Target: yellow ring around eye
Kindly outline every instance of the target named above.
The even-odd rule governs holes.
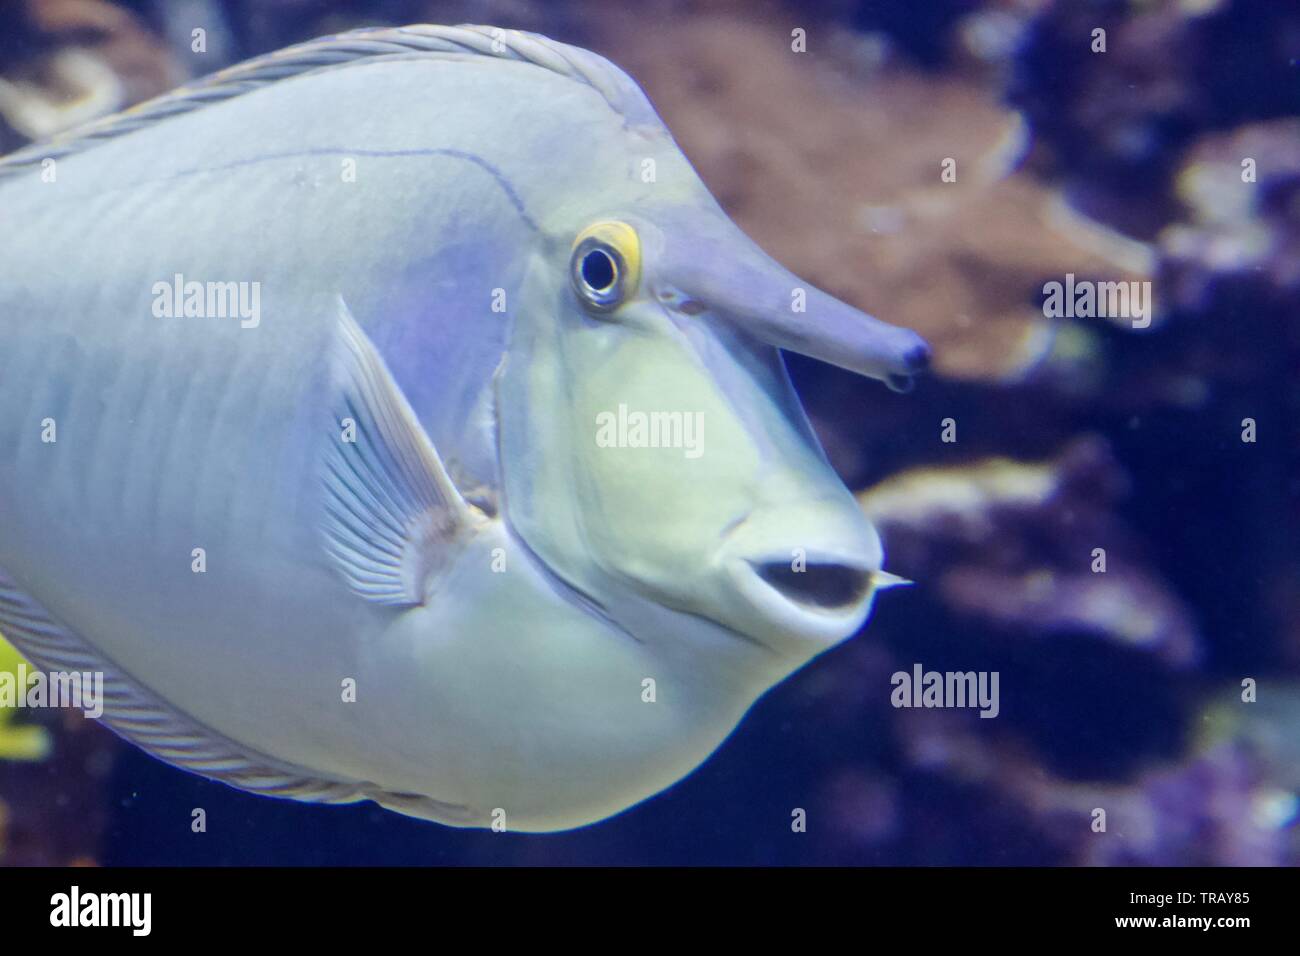
[[[576,237],[573,247],[574,254],[584,244],[587,248],[605,246],[617,253],[616,260],[621,267],[620,284],[620,302],[635,294],[641,277],[641,254],[639,238],[634,228],[625,222],[613,220],[595,222]]]

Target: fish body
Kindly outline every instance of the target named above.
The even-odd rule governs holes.
[[[763,691],[862,623],[881,556],[879,542],[825,462],[781,367],[778,344],[897,380],[916,364],[915,337],[866,318],[829,332],[785,314],[793,281],[727,222],[632,80],[593,54],[531,36],[477,28],[422,28],[348,33],[257,61],[71,139],[0,160],[0,627],[40,666],[104,669],[109,723],[165,760],[257,792],[334,802],[365,799],[451,825],[554,831],[602,819],[670,785],[707,757]],[[622,406],[699,415],[706,444],[695,460],[678,448],[601,447],[593,438],[600,415]],[[798,551],[851,584],[846,600],[810,610],[757,575]]]

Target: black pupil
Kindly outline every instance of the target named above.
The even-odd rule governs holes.
[[[613,260],[609,254],[601,250],[592,250],[585,255],[582,262],[581,271],[584,282],[591,288],[599,292],[607,291],[615,282],[615,266]]]

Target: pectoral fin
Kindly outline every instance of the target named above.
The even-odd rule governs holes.
[[[325,458],[326,521],[325,530],[328,551],[352,590],[366,599],[382,604],[411,606],[427,603],[440,577],[485,519],[480,511],[467,503],[453,484],[437,452],[383,360],[340,297],[331,364],[331,401],[332,429]]]

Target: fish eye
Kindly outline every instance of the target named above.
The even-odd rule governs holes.
[[[607,292],[617,281],[618,273],[618,268],[611,254],[603,249],[593,249],[586,253],[582,260],[581,267],[582,278],[586,286],[593,291],[599,293]]]
[[[572,284],[578,297],[589,309],[599,312],[613,311],[635,292],[639,279],[640,254],[638,237],[634,229],[625,223],[616,221],[603,221],[590,226],[579,235],[574,244],[570,268]]]

